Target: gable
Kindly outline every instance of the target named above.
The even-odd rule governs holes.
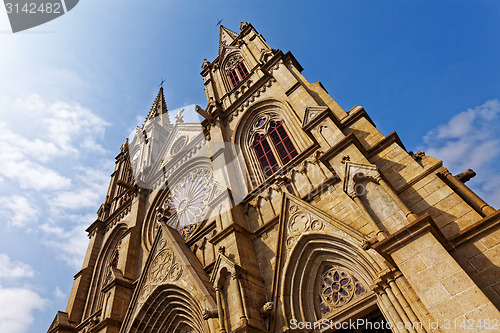
[[[177,290],[179,294],[183,294],[185,299],[192,303],[191,306],[199,309],[215,309],[216,305],[213,290],[208,276],[203,270],[198,260],[187,246],[179,233],[172,228],[162,223],[161,232],[157,233],[152,249],[147,259],[145,266],[133,295],[131,303],[122,328],[121,332],[130,332],[137,322],[143,320],[138,316],[152,309],[157,312],[163,309],[153,309],[152,304],[156,302],[158,296],[166,289]],[[164,304],[165,307],[176,307],[177,302],[172,300],[172,304]],[[201,310],[193,314],[197,321],[201,315]],[[184,311],[184,307],[180,307],[179,311]]]

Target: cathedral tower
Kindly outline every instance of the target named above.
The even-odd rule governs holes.
[[[99,209],[97,220],[88,227],[89,245],[81,271],[77,273],[66,311],[58,313],[48,332],[176,332],[331,332],[358,318],[363,325],[385,325],[380,331],[419,332],[446,331],[446,325],[463,319],[492,324],[500,318],[499,231],[500,213],[485,203],[464,184],[472,173],[452,176],[439,160],[421,153],[407,152],[396,132],[383,136],[363,108],[357,105],[346,113],[330,96],[320,82],[309,83],[301,73],[302,67],[292,54],[271,48],[251,24],[242,22],[239,34],[221,26],[218,57],[211,62],[204,59],[201,73],[207,98],[207,107],[192,106],[205,119],[200,123],[184,123],[180,109],[173,124],[168,114],[162,87],[143,125],[121,147],[105,201]]]

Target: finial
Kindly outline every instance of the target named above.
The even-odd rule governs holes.
[[[162,87],[165,81],[162,77],[162,80],[160,84],[158,85],[161,87]]]
[[[210,64],[209,60],[208,62],[207,59],[204,59],[202,66],[202,70],[203,69],[207,68]]]
[[[214,26],[216,27],[220,25],[222,24],[220,23],[224,20],[223,19],[219,19],[221,20],[218,20],[217,24]]]

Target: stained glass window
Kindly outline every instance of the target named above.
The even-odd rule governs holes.
[[[226,72],[233,87],[236,87],[245,77],[249,75],[249,73],[244,63],[241,55],[237,54],[230,58],[227,62],[226,67]]]
[[[228,71],[228,75],[233,86],[234,87],[238,84],[240,80],[236,73],[235,69],[232,69]]]
[[[118,266],[119,254],[117,251],[114,256],[112,262],[111,260],[110,266],[116,268]]]
[[[326,316],[335,311],[336,308],[340,308],[348,303],[353,299],[365,293],[366,290],[362,283],[353,275],[341,267],[334,267],[328,264],[325,268],[321,277],[320,296],[320,310],[323,315]]]
[[[270,127],[269,134],[273,142],[273,143],[277,150],[281,161],[285,164],[295,157],[297,155],[297,151],[294,146],[286,131],[281,122],[273,122]]]
[[[191,230],[193,224],[200,222],[204,217],[208,208],[208,200],[214,185],[213,174],[211,170],[201,168],[190,172],[177,182],[171,189],[171,196],[164,206],[166,210],[167,224],[181,232],[187,229]]]
[[[241,79],[245,78],[249,73],[244,64],[241,60],[240,62],[237,63],[237,68],[240,75]]]
[[[279,169],[278,163],[272,151],[268,141],[263,134],[258,134],[254,140],[253,147],[257,155],[258,159],[263,171],[266,178],[272,175],[275,171]]]

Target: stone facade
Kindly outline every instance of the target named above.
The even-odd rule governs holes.
[[[333,328],[306,326],[320,321],[345,322],[361,318],[391,324],[393,332],[488,332],[499,329],[500,285],[500,213],[485,203],[464,184],[472,172],[453,177],[437,158],[407,151],[395,132],[384,137],[360,105],[345,112],[329,95],[320,82],[310,83],[301,75],[302,68],[292,54],[272,49],[250,23],[242,22],[239,35],[221,26],[219,56],[212,62],[204,60],[201,71],[208,103],[205,109],[195,107],[205,120],[200,124],[184,123],[180,112],[174,125],[170,120],[161,88],[145,123],[138,128],[136,137],[121,147],[105,200],[98,212],[98,219],[87,228],[90,241],[81,271],[76,274],[66,311],[57,313],[48,333],[210,332],[331,332]]]

